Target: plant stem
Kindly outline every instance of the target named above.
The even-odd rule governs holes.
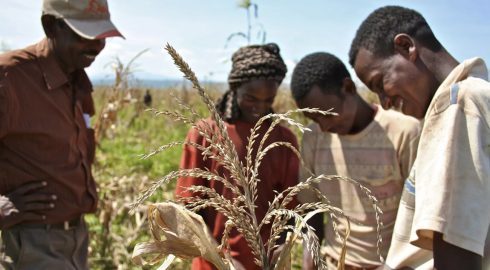
[[[251,6],[250,4],[247,8],[247,22],[248,26],[247,35],[247,45],[250,45],[251,28],[250,13],[250,6]]]

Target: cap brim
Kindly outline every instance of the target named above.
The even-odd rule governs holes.
[[[88,39],[101,39],[111,37],[116,37],[118,36],[124,38],[124,37],[117,29],[113,23],[109,20],[81,20],[64,18],[64,21],[69,25],[72,30],[82,37]]]

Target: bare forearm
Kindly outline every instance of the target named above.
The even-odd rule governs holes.
[[[461,248],[444,241],[442,233],[434,232],[433,244],[434,262],[435,269],[442,270],[458,270],[462,269],[469,270],[482,270],[482,257],[479,255],[470,251]]]

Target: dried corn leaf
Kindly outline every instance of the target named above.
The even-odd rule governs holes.
[[[135,246],[133,253],[133,261],[138,264],[144,264],[148,263],[153,264],[166,258],[171,255],[185,259],[190,259],[196,257],[202,257],[216,266],[219,270],[232,270],[234,269],[229,262],[229,260],[222,257],[218,252],[218,245],[210,233],[201,216],[196,214],[182,206],[172,202],[165,202],[148,206],[148,219],[150,230],[153,236],[153,241],[139,244]],[[172,256],[164,264],[160,269],[166,269],[172,259]],[[148,262],[144,260],[143,256],[149,256],[154,255]]]

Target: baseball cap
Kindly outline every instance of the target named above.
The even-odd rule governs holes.
[[[124,37],[115,26],[110,19],[110,15],[107,2],[106,0],[43,0],[43,15],[48,14],[63,19],[72,30],[82,37],[88,39],[99,39],[118,36],[124,38]]]

